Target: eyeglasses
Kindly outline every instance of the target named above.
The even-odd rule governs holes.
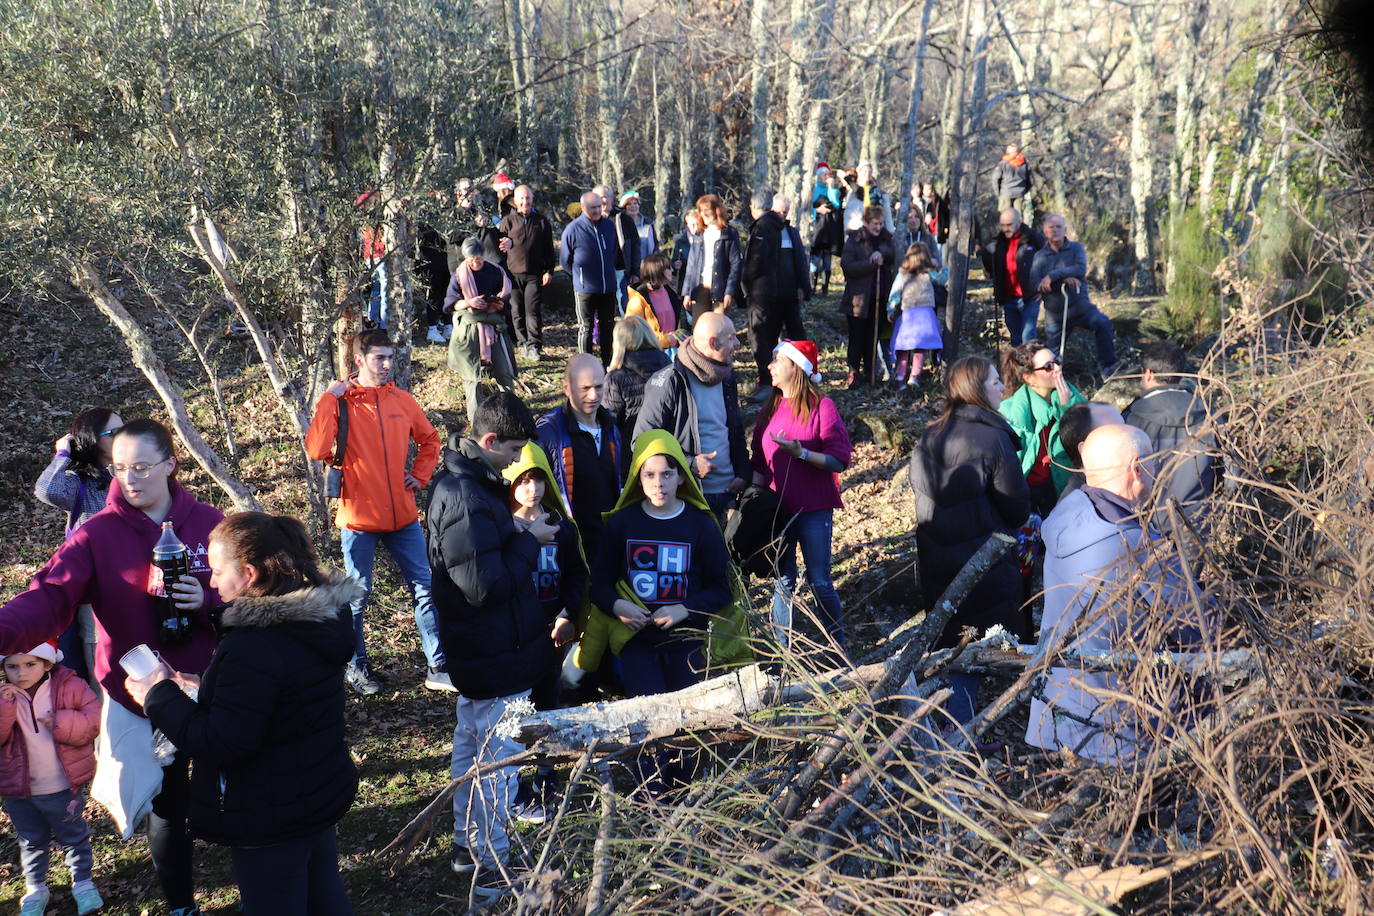
[[[128,465],[107,465],[105,469],[114,478],[121,479],[127,474],[131,474],[134,479],[146,479],[154,468],[168,460],[164,459],[156,462],[150,463],[141,462]]]
[[[118,434],[123,428],[122,426],[118,426],[103,431],[98,434],[98,438],[111,437]]]
[[[1032,371],[1050,372],[1059,366],[1059,362],[1055,360],[1050,360],[1041,366],[1033,367]]]

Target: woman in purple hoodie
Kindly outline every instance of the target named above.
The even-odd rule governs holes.
[[[94,671],[109,700],[140,716],[143,709],[128,696],[117,660],[139,643],[158,647],[168,665],[176,671],[201,672],[207,667],[216,641],[206,610],[219,604],[209,586],[210,571],[205,558],[209,534],[222,517],[220,510],[197,501],[174,480],[177,463],[167,428],[147,419],[127,423],[114,438],[109,469],[113,479],[104,508],[76,530],[23,591],[0,609],[0,654],[21,652],[64,631],[82,603],[90,603],[99,626]],[[172,916],[192,916],[197,913],[193,895],[190,837],[186,825],[189,797],[187,762],[180,754],[163,769],[162,791],[154,800],[149,822],[149,848]],[[169,588],[174,602],[192,619],[192,638],[185,644],[161,647],[155,598],[162,579],[150,562],[163,522],[170,522],[177,537],[188,548],[190,573]]]
[[[790,520],[780,556],[773,602],[773,623],[780,642],[787,646],[791,638],[797,574],[796,549],[800,546],[820,622],[825,632],[842,648],[846,646],[841,605],[831,576],[831,550],[834,510],[842,507],[838,475],[849,464],[853,446],[835,403],[819,393],[818,348],[812,341],[783,341],[776,347],[769,370],[777,388],[756,419],[752,463],[754,484],[773,489]]]

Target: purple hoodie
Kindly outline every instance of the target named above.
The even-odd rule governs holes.
[[[133,713],[143,714],[124,689],[125,674],[117,659],[142,642],[159,651],[173,670],[198,674],[208,665],[216,640],[205,612],[219,603],[217,594],[209,588],[210,573],[206,555],[209,533],[224,516],[217,508],[198,502],[174,480],[170,481],[173,504],[166,518],[189,551],[191,574],[200,580],[207,596],[202,610],[193,613],[193,639],[188,645],[159,647],[155,604],[150,591],[152,550],[162,530],[146,513],[127,504],[119,484],[110,485],[105,508],[76,530],[31,582],[29,588],[0,608],[0,654],[24,652],[43,641],[54,639],[72,622],[79,604],[91,603],[98,625],[94,672],[105,691]]]

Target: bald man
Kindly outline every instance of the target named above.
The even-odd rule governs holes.
[[[1046,245],[1046,239],[1037,230],[1023,224],[1020,212],[1014,208],[1006,208],[999,214],[999,232],[995,238],[977,247],[986,274],[992,278],[995,298],[1003,309],[1005,323],[1014,347],[1036,337],[1040,305],[1039,294],[1030,282],[1030,272],[1035,253]]]
[[[1044,568],[1045,610],[1037,656],[1050,651],[1093,653],[1120,651],[1150,652],[1164,647],[1142,645],[1139,640],[1152,625],[1162,625],[1172,640],[1196,641],[1206,622],[1197,620],[1180,579],[1158,563],[1152,544],[1159,535],[1142,521],[1143,505],[1151,494],[1153,465],[1151,438],[1141,430],[1117,423],[1094,428],[1080,448],[1086,484],[1064,497],[1041,528],[1047,551]],[[1121,687],[1115,674],[1054,666],[1035,687],[1027,730],[1027,743],[1052,751],[1065,746],[1078,755],[1108,765],[1125,765],[1139,752],[1138,718],[1129,703],[1110,698]]]
[[[618,498],[622,484],[619,459],[621,440],[613,415],[601,405],[606,374],[599,359],[592,354],[578,353],[568,359],[562,382],[564,402],[542,416],[536,423],[536,438],[548,457],[556,483],[577,524],[587,557],[596,556],[603,528],[602,513],[610,510]]]
[[[727,509],[752,475],[746,449],[733,359],[740,342],[731,319],[715,312],[704,313],[696,319],[692,337],[681,345],[673,363],[651,376],[645,386],[643,405],[634,428],[635,438],[648,429],[663,429],[675,435],[700,482],[709,505],[723,524]]]
[[[589,190],[581,196],[582,213],[570,222],[562,232],[560,257],[562,265],[572,276],[578,327],[578,349],[584,353],[593,351],[593,327],[599,323],[599,349],[602,365],[608,364],[611,356],[613,327],[616,308],[616,255],[618,243],[615,227],[603,215],[603,202],[600,194]]]
[[[534,208],[534,192],[530,186],[521,184],[513,193],[514,208],[501,221],[499,230],[505,237],[501,243],[506,249],[506,268],[511,275],[513,291],[510,315],[518,352],[526,359],[536,362],[541,358],[542,338],[542,290],[550,281],[556,262],[551,225],[548,218]]]

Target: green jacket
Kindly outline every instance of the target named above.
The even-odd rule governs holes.
[[[678,494],[684,501],[708,513],[710,508],[677,440],[665,430],[648,430],[636,439],[626,482],[619,499],[611,511],[603,514],[607,519],[617,511],[641,501],[644,496],[639,480],[640,468],[649,457],[662,454],[674,460],[683,471],[684,479]],[[722,610],[711,623],[706,645],[708,667],[714,669],[735,667],[752,663],[753,655],[749,642],[746,603],[742,582],[732,565],[731,582],[734,601]],[[617,656],[634,633],[618,619],[609,616],[588,602],[574,664],[585,670],[596,670],[608,646]],[[620,582],[616,588],[621,597],[637,601],[626,583]]]
[[[1049,427],[1048,451],[1051,462],[1051,479],[1057,493],[1062,492],[1070,477],[1070,464],[1058,434],[1059,423],[1065,411],[1072,405],[1087,400],[1070,382],[1068,403],[1060,405],[1058,392],[1052,392],[1048,401],[1028,385],[1023,385],[1000,403],[999,411],[1020,438],[1020,449],[1018,453],[1023,473],[1028,473],[1035,464],[1043,431]]]

